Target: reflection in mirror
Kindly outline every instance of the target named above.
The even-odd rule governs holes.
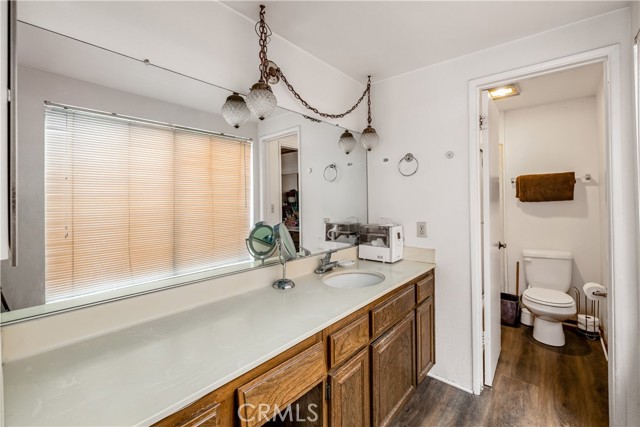
[[[258,222],[252,229],[246,242],[249,253],[255,258],[259,260],[264,264],[264,260],[270,257],[276,249],[276,240],[274,230],[271,226],[267,225],[262,222]]]
[[[293,238],[293,254],[303,245],[316,254],[340,244],[325,240],[324,222],[354,217],[366,222],[366,153],[359,149],[346,156],[336,144],[342,129],[280,108],[263,122],[249,121],[236,130],[221,117],[220,108],[231,91],[156,66],[20,22],[18,29],[18,143],[19,264],[16,268],[3,261],[1,271],[4,323],[229,274],[264,265],[264,259],[254,259],[246,250],[251,224],[260,220],[270,225],[283,223]],[[322,166],[336,162],[342,174],[331,184],[322,179]],[[269,249],[257,247],[259,253]]]

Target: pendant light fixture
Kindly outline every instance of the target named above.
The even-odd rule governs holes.
[[[268,83],[269,79],[269,68],[272,68],[267,57],[267,45],[271,37],[272,33],[265,20],[265,6],[260,4],[260,19],[256,24],[255,30],[259,37],[259,44],[260,48],[259,55],[260,63],[259,67],[260,77],[257,83],[252,86],[247,98],[247,105],[250,111],[261,120],[269,116],[275,109],[277,105],[277,100]],[[279,80],[274,74],[273,83],[277,83]]]
[[[368,151],[370,151],[378,145],[379,141],[379,137],[376,131],[371,125],[372,120],[371,111],[371,99],[370,94],[371,80],[371,76],[368,76],[367,95],[368,110],[367,127],[363,131],[360,138],[360,142],[363,147]]]
[[[260,77],[258,82],[254,84],[246,98],[246,104],[240,95],[236,93],[228,97],[223,107],[223,116],[228,123],[237,128],[245,121],[246,108],[261,120],[267,118],[274,110],[277,105],[277,101],[270,86],[282,80],[288,89],[305,108],[324,118],[333,119],[343,118],[354,111],[362,102],[367,95],[368,107],[368,126],[362,133],[360,143],[370,152],[379,142],[379,137],[376,132],[371,126],[372,119],[371,114],[371,76],[368,76],[367,87],[353,106],[343,113],[333,114],[321,112],[303,99],[286,77],[280,67],[268,59],[267,48],[272,32],[266,22],[265,17],[265,6],[260,4],[260,19],[256,24],[255,29],[258,36],[260,45],[259,56],[260,61],[259,65]],[[354,149],[357,143],[351,132],[345,130],[338,142],[341,149],[348,154]]]
[[[339,139],[338,143],[340,147],[345,153],[345,154],[349,154],[355,147],[357,143],[353,135],[349,130],[345,130]]]
[[[222,107],[222,114],[227,123],[236,128],[243,124],[249,117],[251,113],[244,99],[237,93],[235,92],[225,100],[226,101]]]

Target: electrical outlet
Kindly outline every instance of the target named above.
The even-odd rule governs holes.
[[[422,238],[426,238],[427,236],[427,223],[425,222],[417,222],[417,237]]]

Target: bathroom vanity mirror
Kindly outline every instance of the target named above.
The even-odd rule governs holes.
[[[267,226],[282,223],[292,236],[294,254],[303,246],[315,254],[335,247],[335,243],[325,241],[324,217],[336,222],[353,216],[362,222],[367,220],[366,153],[361,148],[345,156],[336,143],[344,129],[280,108],[264,121],[250,120],[236,130],[226,123],[219,112],[230,91],[207,82],[164,69],[148,61],[132,58],[21,22],[17,34],[18,90],[18,194],[18,267],[2,261],[3,323],[44,315],[261,267],[265,260],[253,258],[247,250],[251,225],[262,220],[266,225],[249,238],[260,257],[269,253]],[[331,183],[322,178],[322,167],[333,162],[341,169],[340,178]],[[274,256],[266,264],[278,262]]]

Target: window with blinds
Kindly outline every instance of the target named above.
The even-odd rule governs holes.
[[[193,130],[48,105],[45,109],[45,280],[46,303],[205,270],[249,259],[245,244],[251,222],[251,142]]]

